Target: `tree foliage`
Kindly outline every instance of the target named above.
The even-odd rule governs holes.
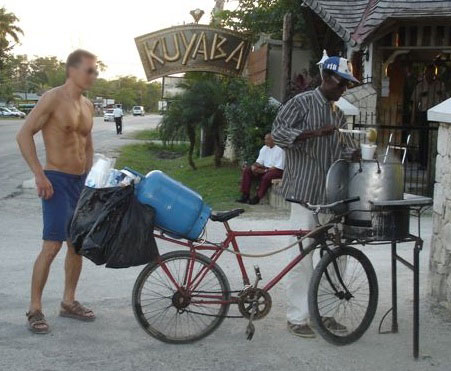
[[[161,126],[161,135],[164,141],[172,141],[185,132],[190,142],[190,149],[188,158],[190,166],[194,169],[196,168],[192,157],[196,140],[196,129],[201,128],[210,133],[213,142],[216,166],[220,166],[222,157],[224,152],[224,134],[226,123],[224,113],[225,104],[227,103],[227,80],[217,75],[206,73],[187,73],[183,83],[179,84],[185,91],[176,97],[169,105],[167,110],[164,115]]]
[[[186,83],[182,85],[184,92],[173,99],[163,117],[159,132],[164,141],[172,141],[181,139],[185,135],[190,139],[189,163],[194,170],[195,166],[192,156],[196,140],[196,131],[201,127],[212,132],[211,140],[214,144],[215,162],[216,166],[220,166],[220,160],[223,155],[226,135],[230,137],[239,159],[243,161],[253,162],[257,157],[258,151],[262,145],[264,135],[270,131],[278,106],[270,103],[266,86],[256,86],[241,78],[226,78],[210,74],[193,73],[187,75]]]
[[[89,92],[89,97],[94,98],[99,97],[116,99],[114,101],[121,103],[125,109],[129,109],[135,105],[139,105],[143,106],[147,112],[156,112],[158,108],[158,102],[161,97],[161,84],[157,82],[149,83],[134,76],[124,76],[112,80],[108,80],[100,78],[97,80]]]
[[[18,70],[15,70],[15,57],[11,56],[11,51],[15,44],[19,43],[20,39],[18,38],[24,33],[17,24],[20,20],[12,13],[7,11],[4,7],[0,7],[0,98],[5,97],[9,100],[12,96],[14,88],[10,81],[9,77],[16,74]]]
[[[262,33],[271,35],[272,38],[278,39],[282,39],[283,19],[284,15],[290,11],[295,18],[294,32],[301,36],[305,34],[305,28],[302,16],[302,1],[298,0],[238,0],[238,7],[234,10],[223,10],[215,13],[215,24],[236,30],[250,33],[254,40],[258,38]]]
[[[270,101],[266,85],[255,86],[242,79],[235,79],[230,87],[233,93],[230,97],[230,101],[225,108],[225,116],[228,122],[228,133],[237,156],[241,161],[251,163],[255,162],[263,142],[263,138],[265,134],[271,131],[272,125],[278,110],[278,105]]]
[[[0,71],[3,69],[5,61],[8,57],[9,52],[11,51],[15,44],[19,43],[19,38],[23,33],[22,29],[16,23],[20,21],[15,14],[7,11],[5,7],[1,7],[0,10]]]
[[[32,92],[40,94],[54,87],[64,84],[66,78],[65,63],[54,56],[44,57],[36,57],[30,60],[24,55],[13,56],[9,55],[4,64],[4,68],[0,72],[0,98],[10,101],[14,99],[13,93],[18,91],[25,92]],[[122,104],[125,109],[129,109],[135,105],[142,105],[149,112],[156,112],[158,108],[158,102],[161,96],[161,83],[148,83],[133,76],[125,76],[110,80],[99,78],[87,94],[89,98],[93,99],[99,97],[114,99]],[[98,68],[102,71],[107,67],[100,61],[98,61]]]

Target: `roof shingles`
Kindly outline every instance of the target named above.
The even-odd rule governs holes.
[[[424,17],[451,16],[451,1],[435,0],[303,0],[303,2],[337,33],[344,41],[349,43],[353,46],[364,43],[365,39],[380,25],[388,18],[395,18],[420,16]]]

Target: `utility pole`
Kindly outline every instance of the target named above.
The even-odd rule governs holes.
[[[215,3],[214,10],[213,8],[213,13],[218,12],[216,11],[220,11],[224,9],[225,0],[216,0]]]
[[[283,26],[283,34],[282,41],[283,39],[282,50],[282,73],[281,96],[281,100],[284,104],[289,97],[291,85],[292,57],[293,35],[293,18],[291,13],[287,13],[284,15]]]

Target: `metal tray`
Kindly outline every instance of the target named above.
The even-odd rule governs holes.
[[[410,207],[429,206],[433,204],[432,198],[405,193],[404,192],[403,199],[399,200],[380,201],[368,200],[372,205],[376,207],[391,207],[395,206],[404,207]]]

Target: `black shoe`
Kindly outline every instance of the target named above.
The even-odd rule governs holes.
[[[254,205],[258,204],[260,200],[258,196],[253,197],[251,200],[250,198],[249,204]]]
[[[242,194],[241,198],[237,199],[236,202],[241,203],[248,203],[249,199],[249,196],[243,195]]]

